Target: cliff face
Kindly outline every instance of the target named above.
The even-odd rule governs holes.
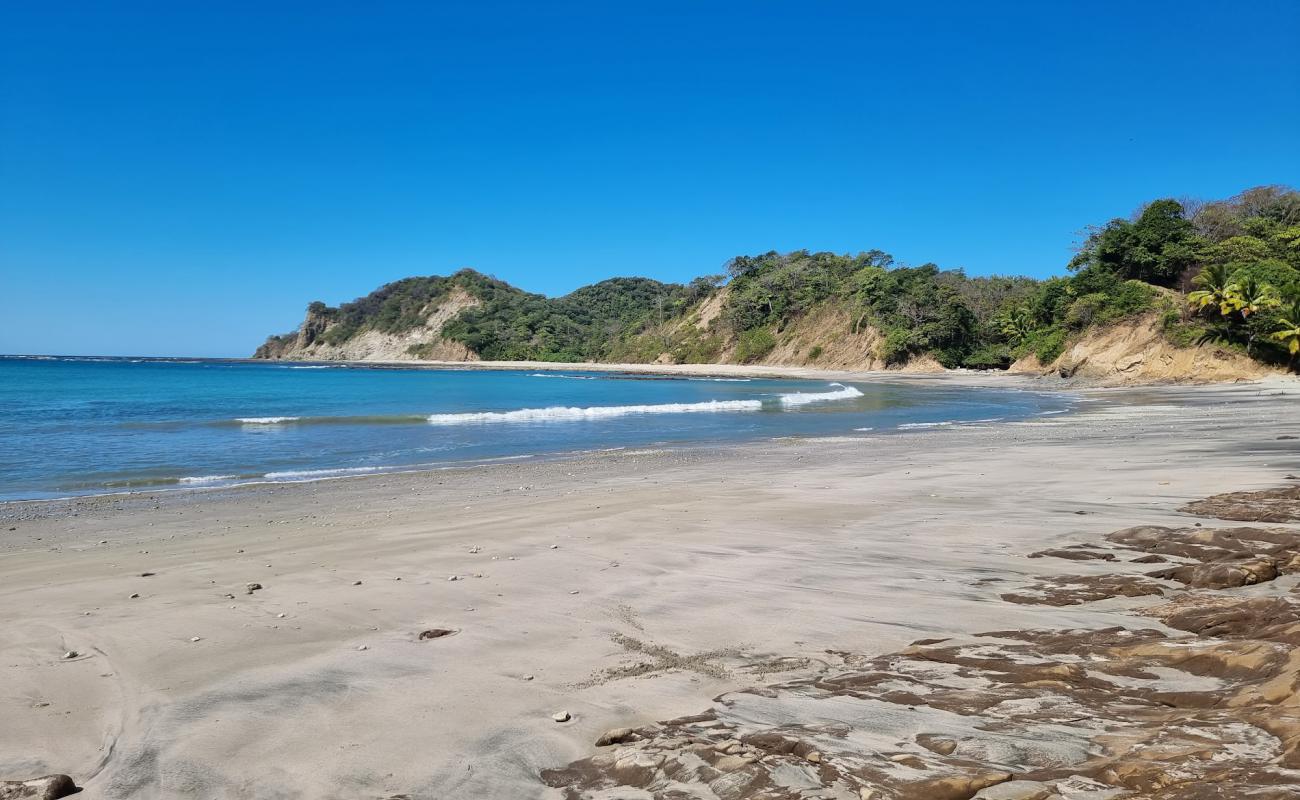
[[[417,313],[426,319],[423,324],[400,332],[393,333],[370,328],[350,333],[347,337],[331,337],[331,331],[344,324],[323,307],[313,306],[296,332],[285,336],[272,337],[255,352],[254,358],[274,360],[329,361],[338,360],[361,361],[387,361],[423,359],[457,361],[477,361],[478,355],[464,345],[444,338],[442,332],[444,325],[463,311],[479,306],[481,302],[461,287],[455,287],[442,296],[428,303]]]
[[[1055,375],[1101,386],[1116,386],[1185,381],[1212,382],[1259,378],[1271,375],[1282,374],[1282,370],[1259,363],[1238,352],[1207,343],[1191,347],[1179,347],[1168,341],[1161,332],[1158,316],[1152,314],[1104,328],[1087,331],[1050,364],[1043,365],[1032,355],[1013,363],[1010,372]]]

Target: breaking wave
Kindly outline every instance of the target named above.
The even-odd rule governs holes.
[[[863,396],[862,392],[856,388],[833,382],[830,386],[839,388],[829,392],[813,393],[807,393],[799,392],[779,395],[780,402],[785,406],[798,406],[816,403],[835,401],[855,398]]]
[[[260,417],[238,418],[235,421],[242,424],[280,424],[300,421],[300,417],[294,416],[269,416],[267,417]]]
[[[595,420],[633,415],[762,411],[762,400],[714,400],[705,402],[612,406],[528,408],[502,412],[474,412],[430,415],[427,419],[431,425],[452,425],[482,423],[508,423]]]

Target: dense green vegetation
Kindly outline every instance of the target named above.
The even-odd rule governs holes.
[[[485,359],[574,361],[589,360],[651,360],[666,352],[676,361],[713,362],[729,351],[738,362],[760,361],[779,345],[786,328],[819,308],[834,307],[850,320],[848,334],[872,327],[879,333],[878,358],[898,365],[926,353],[947,367],[1002,368],[1030,353],[1046,364],[1058,357],[1072,336],[1092,327],[1158,311],[1166,336],[1179,346],[1213,341],[1278,364],[1300,354],[1300,193],[1286,187],[1258,187],[1224,201],[1201,202],[1158,199],[1128,219],[1116,219],[1091,231],[1068,266],[1069,274],[1041,281],[1015,277],[972,277],[934,265],[902,266],[878,249],[854,255],[801,251],[735,257],[726,266],[726,274],[699,278],[684,286],[640,278],[613,278],[554,299],[528,293],[468,269],[447,277],[412,278],[389,284],[367,296],[333,309],[314,302],[309,309],[310,335],[331,344],[346,341],[364,328],[395,334],[423,325],[437,301],[458,286],[480,302],[445,324],[442,336],[465,345]],[[722,307],[709,325],[697,325],[705,300]],[[824,352],[818,344],[807,352],[813,360]]]

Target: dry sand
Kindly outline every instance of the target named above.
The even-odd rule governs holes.
[[[894,651],[916,639],[995,629],[1133,624],[1121,610],[1155,601],[1124,598],[1062,608],[1003,603],[998,594],[1042,575],[1080,573],[1079,563],[1022,556],[1137,524],[1180,524],[1182,504],[1222,491],[1275,486],[1300,473],[1300,447],[1280,434],[1300,434],[1300,385],[1281,380],[1240,386],[1091,391],[1081,412],[1033,421],[826,440],[787,440],[716,450],[641,451],[542,462],[271,486],[0,506],[0,780],[64,771],[86,787],[82,797],[383,798],[522,798],[558,796],[539,781],[539,772],[587,756],[602,730],[695,713],[728,689],[815,675],[844,651],[870,655]],[[421,630],[455,629],[455,635],[421,641]]]

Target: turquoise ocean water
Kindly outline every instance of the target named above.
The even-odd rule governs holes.
[[[433,468],[609,449],[728,443],[788,436],[872,436],[927,427],[1019,419],[1066,411],[1071,401],[1065,396],[1022,391],[903,384],[720,378],[676,378],[602,373],[357,368],[334,365],[202,360],[32,357],[0,357],[0,501],[125,491],[147,491],[265,481],[296,481],[424,467]]]

